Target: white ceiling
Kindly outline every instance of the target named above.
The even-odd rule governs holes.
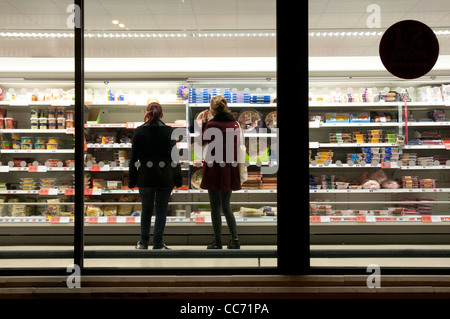
[[[403,20],[418,20],[433,28],[445,28],[450,27],[450,1],[446,0],[309,0],[309,30],[343,30],[352,29],[370,31],[375,29],[368,29],[367,20],[372,13],[367,11],[367,7],[371,4],[377,4],[380,8],[380,26],[379,30],[383,31],[396,22]],[[309,56],[377,56],[380,37],[342,37],[336,38],[312,37],[309,43]],[[439,36],[440,54],[450,54],[450,36]]]
[[[85,31],[92,31],[192,31],[215,30],[276,30],[275,0],[125,0],[85,0]],[[276,37],[262,37],[260,38],[199,38],[165,39],[91,39],[87,38],[85,42],[85,57],[92,57],[215,57],[219,56],[230,57],[244,57],[255,56],[262,57],[275,56],[276,48]],[[43,31],[47,30],[70,31],[67,27],[68,12],[67,8],[74,0],[0,0],[0,31],[11,30]],[[73,57],[73,38],[42,39],[18,38],[16,39],[0,39],[0,57]],[[113,24],[114,18],[125,24],[125,29]]]

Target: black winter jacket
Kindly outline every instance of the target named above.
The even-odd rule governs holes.
[[[179,162],[174,168],[172,164],[171,151],[177,142],[171,138],[173,128],[160,121],[153,125],[146,123],[136,128],[133,136],[131,157],[129,167],[129,187],[171,188],[175,186],[180,187],[182,183],[181,168]]]

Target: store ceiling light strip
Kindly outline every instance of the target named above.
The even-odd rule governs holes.
[[[385,31],[375,30],[370,30],[364,29],[366,30],[315,30],[309,32],[309,37],[381,37]],[[440,29],[438,30],[434,30],[434,32],[437,36],[450,35],[450,29]]]
[[[89,32],[85,33],[85,37],[90,38],[186,38],[190,37],[197,38],[233,38],[271,37],[275,37],[276,33],[272,31],[262,32],[234,32],[224,31],[222,32]],[[74,32],[21,32],[17,31],[13,32],[9,31],[0,32],[0,38],[70,38],[74,37]]]

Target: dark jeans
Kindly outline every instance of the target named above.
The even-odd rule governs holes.
[[[155,222],[153,242],[153,247],[160,247],[163,243],[163,235],[165,227],[169,199],[173,188],[154,189],[156,188],[139,188],[142,205],[141,218],[141,244],[148,245],[150,234],[151,219],[154,211],[155,211]]]
[[[230,202],[232,192],[226,192],[215,190],[208,190],[210,200],[211,210],[211,217],[214,233],[216,243],[221,243],[221,229],[222,225],[221,212],[223,212],[231,235],[233,239],[237,239],[238,237],[236,222],[234,215],[231,209]]]

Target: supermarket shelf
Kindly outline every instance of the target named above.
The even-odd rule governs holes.
[[[331,205],[331,204],[335,205],[339,204],[350,205],[365,205],[369,204],[384,205],[417,205],[424,204],[428,205],[435,204],[450,204],[450,201],[425,200],[409,201],[404,201],[398,200],[400,201],[353,201],[349,202],[335,201],[325,201],[327,202],[321,201],[316,202],[314,201],[310,201],[310,204],[327,205]]]
[[[369,108],[376,107],[398,107],[403,105],[403,102],[386,102],[382,101],[380,102],[348,102],[346,103],[342,102],[343,103],[337,102],[333,103],[327,102],[311,102],[309,103],[309,107],[314,108],[335,108],[339,107],[348,108],[358,108],[365,107]],[[410,105],[408,102],[408,106]]]
[[[2,149],[1,152],[3,154],[34,154],[45,153],[49,154],[49,153],[53,154],[58,153],[62,154],[67,153],[65,154],[71,153],[69,154],[75,153],[75,149],[26,149],[28,150],[22,149]]]
[[[35,134],[73,134],[75,130],[71,129],[0,129],[0,133],[9,133],[14,134],[18,133]]]
[[[345,127],[349,127],[353,128],[358,127],[398,127],[403,124],[396,122],[354,122],[332,123],[327,123],[309,122],[309,128],[328,128]]]
[[[363,165],[359,164],[355,164],[351,165],[347,164],[327,164],[329,165],[323,164],[310,164],[309,167],[310,169],[321,168],[366,168],[370,167],[375,168],[397,168],[403,170],[434,170],[438,169],[441,170],[446,170],[450,169],[450,165],[443,165],[415,166],[401,166],[394,162],[391,162],[388,166],[380,164],[375,165],[371,164],[367,164]]]
[[[10,106],[14,107],[15,106],[72,106],[74,105],[74,101],[67,100],[63,100],[57,101],[58,100],[52,101],[33,101],[19,100],[16,100],[12,101],[0,101],[0,106]]]
[[[450,192],[450,188],[416,188],[412,189],[400,188],[398,189],[310,189],[310,193],[318,194],[321,193],[331,194],[352,193],[377,193],[381,194],[388,193],[445,193]],[[328,203],[327,201],[323,203]]]
[[[426,215],[395,216],[376,216],[361,215],[357,216],[310,216],[310,223],[319,223],[342,222],[352,222],[365,223],[388,222],[414,222],[431,223],[450,222],[450,216]]]
[[[358,147],[399,147],[400,145],[396,143],[327,143],[313,142],[309,142],[310,148],[324,148],[341,147],[345,148]]]
[[[236,107],[258,107],[258,108],[262,107],[266,107],[270,108],[277,107],[277,104],[275,103],[229,103],[227,104],[229,108]],[[210,105],[210,103],[189,103],[189,107],[209,107]]]
[[[335,102],[336,103],[328,102],[310,102],[308,107],[317,108],[335,108],[339,107],[348,108],[358,108],[365,107],[369,108],[376,107],[403,107],[405,102],[389,102],[381,101],[379,102],[349,102],[345,103]],[[407,107],[439,107],[450,106],[443,102],[407,102]]]
[[[63,224],[74,223],[74,216],[25,216],[20,217],[18,216],[5,216],[0,218],[0,223],[40,223]],[[84,223],[89,224],[140,224],[140,216],[92,216],[88,217],[84,217]],[[167,216],[166,221],[170,223],[196,223],[198,224],[211,223],[211,216],[185,217]],[[240,217],[236,216],[236,222],[243,222],[266,223],[272,223],[277,221],[277,217],[273,216],[249,217]],[[152,222],[154,222],[156,218],[152,217]],[[223,216],[223,222],[227,222]]]
[[[97,148],[121,148],[119,149],[126,148],[132,148],[132,143],[115,143],[111,144],[93,143],[87,143],[87,148],[92,148],[96,149]]]

